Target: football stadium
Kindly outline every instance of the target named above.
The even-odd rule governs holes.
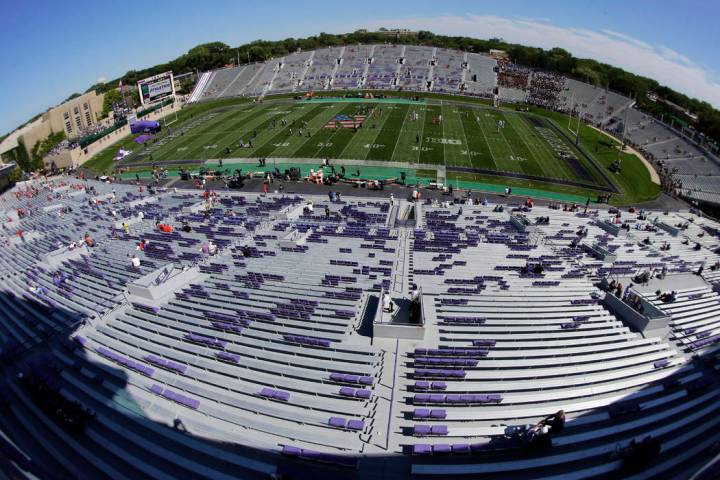
[[[225,479],[720,479],[720,221],[720,162],[715,141],[677,109],[675,120],[648,110],[644,99],[562,72],[521,62],[512,44],[486,49],[448,47],[448,37],[385,29],[333,36],[331,41],[256,60],[241,46],[211,68],[183,69],[175,62],[129,74],[47,111],[1,140],[0,211],[3,221],[0,255],[0,477],[12,479]],[[659,86],[651,102],[662,104]]]

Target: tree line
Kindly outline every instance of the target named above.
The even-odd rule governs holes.
[[[720,139],[720,112],[707,102],[689,97],[653,80],[595,60],[577,58],[562,48],[545,49],[509,43],[497,38],[481,39],[459,36],[444,36],[425,31],[395,37],[385,32],[356,32],[338,35],[325,33],[300,39],[291,38],[275,41],[258,40],[233,48],[221,42],[214,42],[198,45],[179,57],[166,63],[140,70],[131,70],[121,77],[102,84],[95,84],[91,88],[104,93],[117,87],[120,80],[126,85],[135,85],[138,80],[170,70],[177,74],[196,71],[205,71],[231,64],[259,62],[289,54],[296,51],[362,43],[373,44],[389,42],[454,49],[475,53],[484,53],[492,49],[506,50],[512,61],[520,65],[557,73],[613,91],[635,99],[640,109],[654,116],[675,116],[712,139]],[[649,92],[678,105],[680,109],[649,99]],[[683,109],[698,115],[697,122],[686,115]]]

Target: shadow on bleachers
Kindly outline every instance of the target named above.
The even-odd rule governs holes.
[[[368,337],[372,337],[373,331],[373,321],[375,314],[380,302],[377,294],[371,294],[368,299],[363,317],[360,322],[359,328],[357,330],[358,335]]]
[[[61,336],[81,326],[86,320],[85,316],[77,312],[66,309],[39,293],[26,292],[21,296],[8,289],[0,292],[0,365],[12,365],[20,355],[41,343]]]
[[[560,434],[549,436],[548,441],[529,446],[527,430],[534,424],[519,418],[512,424],[496,425],[503,433],[483,438],[456,440],[464,443],[452,443],[452,438],[425,438],[427,447],[408,442],[402,450],[413,458],[412,473],[439,478],[490,478],[502,471],[502,478],[515,479],[534,478],[541,466],[543,478],[595,478],[612,479],[635,478],[681,478],[689,472],[698,470],[717,453],[718,444],[712,433],[718,428],[718,374],[706,370],[705,359],[697,358],[694,366],[672,374],[606,406],[591,408],[569,419]],[[649,437],[659,444],[660,454],[643,457],[635,448]],[[404,433],[413,440],[413,428]],[[555,412],[549,407],[547,415],[552,416]]]

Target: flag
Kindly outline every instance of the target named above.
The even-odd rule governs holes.
[[[353,129],[362,124],[366,117],[366,115],[357,115],[353,116],[343,115],[336,115],[335,117],[326,123],[324,127],[330,129],[334,128],[338,125],[345,128]]]

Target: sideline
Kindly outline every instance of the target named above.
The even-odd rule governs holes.
[[[630,146],[626,145],[623,151],[625,153],[629,153],[634,155],[642,161],[649,173],[651,178],[651,181],[657,185],[661,185],[659,175],[651,163],[641,154]],[[589,127],[603,134],[617,142],[618,142],[618,139],[601,129],[589,124],[585,124]]]

